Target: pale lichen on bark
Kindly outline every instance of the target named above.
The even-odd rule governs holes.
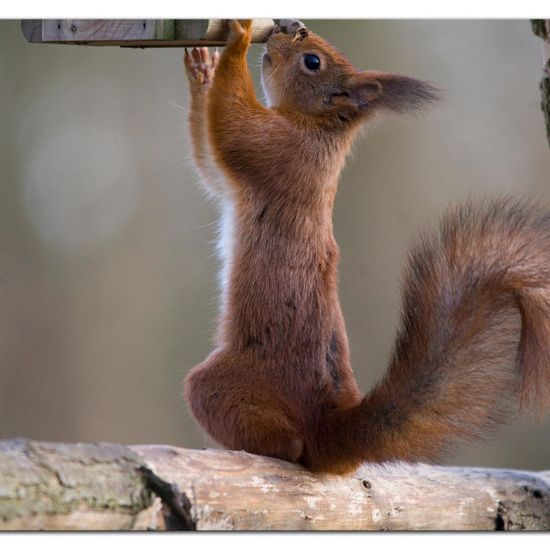
[[[24,528],[28,524],[38,529],[47,528],[52,518],[57,517],[60,521],[53,523],[54,527],[70,528],[73,522],[83,521],[86,514],[99,522],[102,515],[109,515],[124,527],[130,528],[138,513],[152,506],[154,500],[153,495],[144,482],[139,470],[142,460],[126,446],[114,444],[58,444],[33,442],[23,439],[0,441],[0,528]]]

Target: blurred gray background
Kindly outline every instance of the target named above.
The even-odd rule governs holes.
[[[0,21],[0,438],[23,436],[44,440],[161,443],[190,447],[211,445],[191,419],[181,396],[181,382],[186,372],[210,352],[217,303],[216,262],[213,251],[216,211],[201,195],[190,159],[186,115],[188,97],[179,49],[142,50],[27,44],[16,21]],[[429,80],[445,91],[445,102],[424,115],[384,119],[362,139],[342,178],[335,214],[335,233],[341,248],[341,295],[351,342],[353,364],[361,386],[365,391],[382,375],[389,357],[398,317],[400,272],[410,239],[422,228],[433,224],[448,204],[471,195],[515,192],[550,203],[550,156],[539,108],[539,84],[542,64],[540,44],[527,21],[305,21],[310,28],[329,39],[359,67],[394,71]],[[518,417],[488,444],[461,449],[448,463],[536,469],[550,469],[550,422]],[[250,59],[257,77],[261,45],[252,48]]]

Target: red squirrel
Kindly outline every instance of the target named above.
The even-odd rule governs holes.
[[[258,102],[245,57],[251,40],[251,21],[230,21],[231,35],[221,56],[202,47],[184,55],[191,91],[191,132],[197,168],[222,205],[222,306],[216,349],[185,378],[184,393],[192,413],[208,435],[225,447],[297,462],[313,471],[347,473],[364,461],[438,461],[455,441],[478,439],[498,426],[514,405],[533,405],[542,410],[550,401],[550,215],[524,202],[506,198],[455,207],[446,214],[437,233],[424,235],[411,250],[405,272],[402,319],[390,365],[382,381],[363,397],[354,379],[344,321],[338,297],[338,248],[333,236],[332,211],[340,173],[363,124],[384,111],[403,113],[420,109],[437,100],[437,90],[426,82],[385,72],[359,71],[331,45],[299,23],[276,26],[266,45],[262,63],[262,83],[270,106]]]

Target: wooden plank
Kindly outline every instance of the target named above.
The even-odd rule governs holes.
[[[21,25],[24,36],[29,42],[63,44],[133,47],[168,47],[224,45],[229,33],[227,20],[215,19],[173,20],[91,20],[58,20],[23,20]],[[273,27],[273,19],[254,19],[252,41],[257,43],[265,42],[269,36]]]
[[[43,42],[98,42],[144,40],[173,39],[174,20],[153,20],[149,19],[121,20],[92,19],[86,20],[43,20]]]
[[[27,19],[21,21],[21,28],[24,36],[28,42],[35,43],[42,43],[42,20],[38,19]]]

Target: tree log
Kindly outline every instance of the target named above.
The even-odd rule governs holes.
[[[294,464],[241,452],[217,450],[191,450],[165,446],[126,446],[118,444],[57,444],[16,439],[0,441],[0,530],[64,529],[89,530],[199,529],[205,530],[550,530],[550,471],[537,473],[486,469],[440,467],[421,464],[366,464],[351,476],[315,475]]]
[[[540,83],[541,97],[541,108],[544,116],[547,136],[549,145],[550,145],[550,19],[531,20],[533,33],[543,39],[543,76]]]

